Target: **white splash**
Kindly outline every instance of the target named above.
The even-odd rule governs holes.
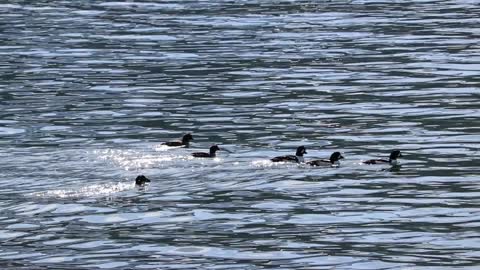
[[[256,161],[252,161],[251,164],[255,167],[271,167],[275,164],[269,160],[254,160]]]
[[[46,198],[68,198],[91,197],[100,197],[112,195],[121,192],[133,189],[136,185],[132,182],[128,183],[122,183],[114,183],[98,185],[91,185],[83,187],[76,189],[65,189],[51,190],[31,193],[26,195],[37,197]]]
[[[179,159],[183,158],[183,156],[175,155],[163,155],[147,154],[143,152],[134,150],[107,149],[105,150],[97,150],[93,152],[95,159],[99,160],[103,160],[114,164],[127,171],[131,170],[135,170],[156,167],[163,163],[167,163]]]

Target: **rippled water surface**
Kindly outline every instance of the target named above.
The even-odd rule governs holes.
[[[311,1],[250,0],[172,1],[26,1],[7,0],[0,3],[0,269],[477,269],[480,264],[480,44],[480,5],[478,1]],[[298,145],[307,146],[306,160],[328,157],[333,151],[341,151],[346,158],[339,168],[314,168],[292,164],[272,164],[268,158],[293,153]],[[403,151],[400,168],[362,165],[361,160],[387,156],[393,148]],[[190,149],[166,148],[160,143],[178,138],[191,131],[195,138]],[[189,153],[206,149],[216,143],[223,149],[214,160],[192,159]],[[133,179],[142,173],[153,181],[144,188],[135,187]]]

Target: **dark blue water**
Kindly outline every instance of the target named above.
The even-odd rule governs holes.
[[[432,269],[477,269],[480,259],[480,161],[480,30],[480,4],[476,1],[224,1],[7,1],[0,4],[0,269]],[[294,153],[297,145],[307,146],[306,160],[324,158],[339,150],[346,158],[339,168],[314,168],[293,164],[271,164],[269,157]],[[361,165],[362,160],[388,156],[392,149],[402,150],[401,167]],[[177,139],[189,131],[195,136],[191,149],[174,149],[161,146],[162,142]],[[214,143],[223,148],[214,160],[192,159],[189,153],[208,149]],[[143,189],[134,186],[134,178],[142,173],[153,181]]]

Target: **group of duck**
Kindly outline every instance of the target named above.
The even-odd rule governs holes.
[[[336,152],[332,153],[329,159],[318,159],[305,162],[303,155],[307,153],[306,148],[302,146],[297,147],[295,155],[287,155],[279,156],[269,159],[273,162],[291,162],[313,166],[340,166],[340,159],[344,159],[340,152]],[[389,164],[393,166],[398,164],[397,158],[402,157],[400,150],[393,150],[388,159],[372,159],[364,161],[361,163],[370,165],[381,164]],[[190,141],[193,141],[193,136],[189,132],[183,136],[181,140],[161,143],[163,145],[173,147],[181,147],[188,148],[190,145]],[[193,157],[200,158],[215,158],[217,151],[222,150],[216,145],[212,145],[209,150],[209,152],[195,152],[191,154]],[[147,182],[151,181],[143,175],[138,175],[135,181],[136,185],[143,185]]]

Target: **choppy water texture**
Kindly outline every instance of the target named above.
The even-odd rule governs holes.
[[[478,1],[175,1],[6,1],[0,4],[0,260],[1,269],[420,269],[478,269],[480,262],[480,118],[480,10]],[[280,154],[292,154],[299,144],[308,147],[307,159],[328,157],[332,151],[341,151],[347,159],[340,168],[310,168],[294,165],[272,165],[267,159]],[[394,148],[403,150],[402,167],[394,169],[359,165],[362,159],[384,157]],[[161,148],[161,142],[179,138],[186,132],[194,133],[193,149]],[[225,149],[213,160],[191,159],[190,152],[206,149],[215,142]],[[137,174],[146,174],[153,182],[145,188],[136,188],[132,182]]]

